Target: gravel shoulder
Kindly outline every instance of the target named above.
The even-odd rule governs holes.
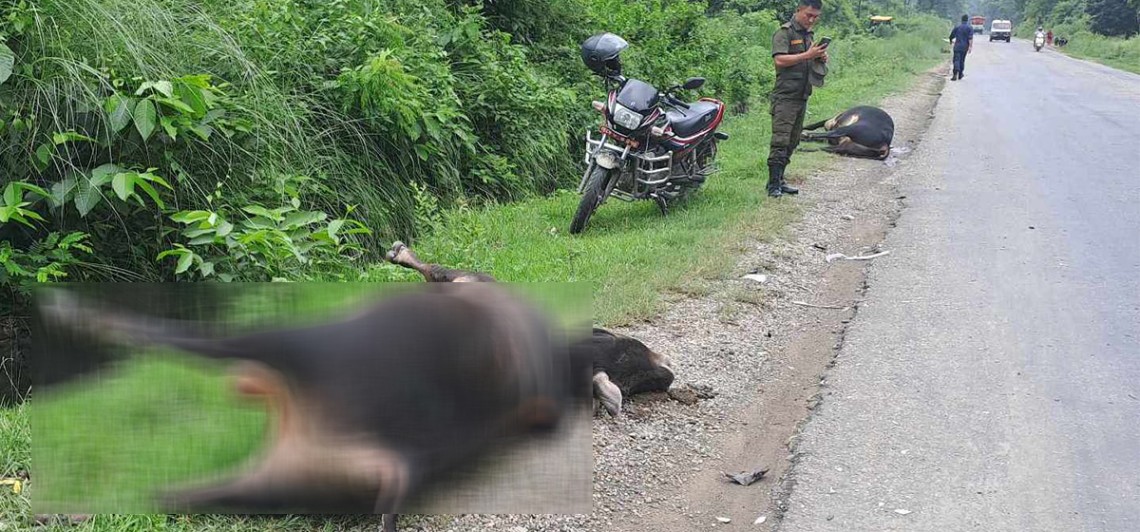
[[[869,266],[864,300],[828,375],[824,401],[801,432],[794,472],[795,483],[779,532],[984,530],[989,531],[1140,531],[1140,362],[1140,224],[1137,140],[1140,136],[1140,77],[1033,49],[1026,44],[976,43],[965,79],[948,86],[921,144],[898,176],[907,207],[882,244],[895,252]]]
[[[896,164],[840,157],[801,183],[793,162],[790,181],[802,187],[799,197],[781,200],[804,202],[804,216],[775,238],[742,240],[737,265],[729,278],[701,283],[679,295],[655,321],[617,330],[635,337],[672,359],[677,377],[671,394],[645,394],[628,399],[622,419],[599,415],[593,421],[594,472],[593,513],[585,515],[477,515],[424,517],[431,530],[500,530],[512,532],[599,531],[688,531],[722,526],[717,517],[731,518],[732,525],[751,524],[763,514],[765,521],[749,530],[771,530],[778,524],[793,482],[789,471],[795,460],[796,435],[819,399],[821,377],[832,362],[847,325],[857,312],[869,261],[825,260],[832,252],[855,256],[878,252],[878,245],[902,209],[896,179],[926,128],[946,77],[946,65],[922,74],[910,89],[887,99],[880,104],[895,119]],[[734,472],[766,467],[765,477],[747,487],[727,482],[721,471]],[[682,393],[691,386],[711,388],[713,397],[702,398]],[[768,277],[764,283],[741,278],[750,272]]]

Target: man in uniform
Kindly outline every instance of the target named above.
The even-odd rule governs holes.
[[[772,51],[776,72],[776,81],[771,97],[772,134],[768,159],[769,174],[767,192],[770,197],[779,197],[785,194],[797,194],[799,190],[784,184],[784,170],[800,140],[808,99],[814,86],[822,85],[822,76],[826,74],[826,46],[814,45],[811,29],[820,16],[822,5],[820,0],[800,0],[799,5],[791,20],[780,27],[774,34]]]
[[[958,80],[964,78],[964,67],[966,56],[972,49],[972,43],[973,31],[969,24],[967,15],[962,15],[960,24],[953,29],[950,35],[950,39],[953,43],[953,74],[950,81]]]

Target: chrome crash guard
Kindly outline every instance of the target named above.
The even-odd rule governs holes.
[[[634,176],[635,187],[632,192],[615,188],[609,194],[625,201],[633,201],[647,196],[651,188],[669,181],[672,171],[672,150],[658,157],[643,153],[631,153],[628,145],[624,147],[610,141],[609,137],[602,135],[596,140],[588,129],[585,134],[586,150],[584,161],[587,165],[577,190],[581,195],[591,170],[591,161],[596,160],[603,166],[611,169],[620,167],[629,156],[635,159]]]

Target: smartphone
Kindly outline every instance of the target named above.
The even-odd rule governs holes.
[[[819,45],[823,47],[827,47],[831,41],[831,38],[825,36],[819,41]]]

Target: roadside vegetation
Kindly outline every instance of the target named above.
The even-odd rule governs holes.
[[[1000,18],[1013,20],[1015,36],[1032,39],[1038,25],[1052,31],[1055,37],[1061,37],[1068,40],[1066,45],[1055,49],[1073,56],[1098,62],[1120,69],[1140,73],[1140,39],[1136,38],[1140,30],[1140,0],[984,0],[974,6],[973,14],[981,14],[989,19]]]
[[[611,326],[651,317],[671,291],[692,290],[692,281],[726,274],[744,236],[773,237],[799,213],[801,201],[769,201],[762,195],[769,126],[765,97],[771,85],[770,35],[787,13],[728,1],[716,7],[684,2],[638,1],[495,2],[496,8],[415,2],[286,2],[287,10],[259,2],[83,0],[8,3],[3,30],[16,66],[0,88],[4,124],[5,218],[0,223],[4,304],[26,304],[26,291],[37,282],[57,280],[417,280],[413,273],[378,261],[393,238],[408,240],[423,259],[490,272],[505,281],[593,282],[595,321]],[[140,496],[145,472],[133,467],[139,458],[163,456],[178,442],[215,442],[214,451],[175,466],[184,471],[228,467],[259,441],[263,413],[229,404],[220,374],[153,362],[123,374],[115,387],[83,391],[45,403],[0,409],[0,475],[32,470],[33,480],[19,495],[0,489],[0,521],[26,527],[35,490],[28,411],[57,429],[40,442],[58,456],[120,456],[89,483],[57,491],[124,489],[99,495],[104,502]],[[710,80],[700,92],[727,100],[737,111],[723,129],[731,135],[719,154],[722,169],[699,194],[664,218],[651,203],[607,202],[581,237],[566,234],[581,168],[580,135],[597,120],[588,102],[602,96],[578,58],[577,42],[604,29],[629,39],[626,73],[661,85],[698,74]],[[892,30],[866,35],[848,4],[831,2],[817,35],[833,36],[831,73],[811,101],[809,120],[907,88],[915,75],[946,59],[946,20],[899,10]],[[101,515],[73,530],[373,530],[376,518]],[[820,153],[803,153],[789,171],[794,182],[826,167],[830,160]],[[198,424],[168,417],[170,403],[144,399],[163,395],[183,409],[219,414]],[[218,425],[244,427],[217,441]]]
[[[1078,31],[1071,34],[1065,34],[1069,41],[1066,45],[1055,49],[1078,58],[1090,60],[1115,68],[1140,74],[1140,38],[1134,36],[1130,38],[1108,37],[1085,31]]]

